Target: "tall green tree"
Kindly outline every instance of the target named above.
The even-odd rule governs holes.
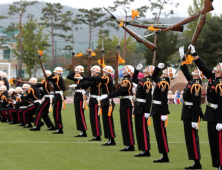
[[[3,43],[10,42],[15,42],[15,38],[17,31],[18,33],[19,27],[18,29],[17,24],[13,23],[9,24],[11,25],[7,25],[9,26],[4,29],[6,30],[1,31],[6,35],[2,37],[1,37],[0,41]]]
[[[77,15],[77,20],[83,24],[86,24],[88,26],[89,30],[89,48],[91,48],[91,44],[92,38],[93,36],[97,36],[99,34],[97,33],[100,27],[102,29],[106,22],[107,24],[107,20],[104,16],[107,14],[102,11],[102,8],[93,8],[91,9],[77,9],[82,13]]]
[[[39,49],[45,51],[48,47],[49,46],[48,41],[49,34],[45,34],[44,32],[44,28],[45,28],[43,25],[37,24],[37,19],[30,18],[23,26],[23,33],[22,42],[21,42],[23,46],[23,63],[27,64],[26,65],[26,71],[30,78],[34,72],[34,76],[36,76],[36,72],[38,64],[37,63],[38,58],[37,51]],[[19,48],[21,44],[20,43],[18,40],[16,48],[13,50],[13,54],[15,54],[15,56],[19,58],[20,57]],[[42,60],[44,62],[46,61],[48,56],[45,54],[44,53]]]
[[[178,35],[173,33],[174,32],[166,32],[166,33],[158,35],[157,44],[158,49],[158,53],[156,55],[156,63],[160,63],[161,62],[166,64],[171,58],[171,55],[175,53],[178,49],[177,44],[177,39]],[[153,60],[153,52],[151,50],[147,49],[145,49],[145,51],[144,56],[147,62],[146,63],[146,64],[151,65]]]
[[[29,6],[36,5],[34,4],[38,3],[37,1],[33,1],[19,0],[21,1],[16,1],[14,2],[10,5],[8,14],[11,16],[17,15],[18,17],[19,15],[19,40],[20,44],[19,51],[20,54],[19,61],[20,59],[19,64],[20,62],[19,67],[19,77],[23,76],[22,75],[22,62],[23,62],[22,58],[23,54],[22,37],[22,32],[23,28],[22,30],[23,24],[22,26],[22,21],[24,14]]]
[[[46,30],[51,33],[51,38],[52,56],[52,60],[53,66],[54,68],[56,63],[55,56],[55,37],[59,37],[65,39],[67,38],[67,36],[60,32],[65,32],[71,30],[70,26],[68,24],[73,14],[71,11],[69,11],[63,12],[63,6],[59,3],[46,3],[46,7],[42,9],[43,18],[42,16],[41,19],[42,20],[46,22],[42,23],[47,28]]]

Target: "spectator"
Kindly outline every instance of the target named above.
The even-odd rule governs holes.
[[[168,93],[168,102],[169,104],[173,104],[174,96],[172,92],[172,91],[169,90]]]

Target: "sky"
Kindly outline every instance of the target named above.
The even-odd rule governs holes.
[[[59,3],[58,2],[64,5],[76,8],[83,8],[90,9],[94,7],[104,7],[113,6],[113,2],[116,0],[37,0],[40,1],[55,3]],[[180,4],[178,8],[173,8],[173,7],[169,5],[165,7],[166,8],[164,9],[169,11],[173,9],[175,14],[174,16],[187,17],[188,15],[187,10],[189,5],[192,4],[193,0],[172,0],[175,2],[179,2]],[[211,13],[218,14],[222,13],[221,11],[222,11],[220,7],[222,7],[222,0],[214,0],[213,4],[214,8],[214,11]],[[147,0],[135,0],[130,7],[130,9],[134,9],[141,6],[146,5],[146,3],[149,1]],[[14,0],[0,0],[0,4],[5,3],[10,3],[16,1]]]

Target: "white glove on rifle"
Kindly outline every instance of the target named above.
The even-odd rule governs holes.
[[[21,98],[21,94],[16,95],[20,98]]]
[[[67,87],[73,88],[76,88],[77,86],[77,84],[74,84]]]
[[[108,97],[108,96],[109,95],[106,94],[102,95],[102,96],[98,98],[98,100],[102,100]]]
[[[82,77],[74,77],[74,79],[82,80],[84,78]]]
[[[161,115],[161,119],[162,121],[166,121],[167,119],[167,115]]]
[[[140,63],[139,63],[136,68],[136,70],[141,70],[143,67],[144,66]]]
[[[196,51],[194,46],[190,44],[188,48],[189,50],[191,47],[191,54],[195,53]]]
[[[198,129],[198,123],[196,122],[191,122],[191,124],[192,128],[197,129]]]
[[[182,47],[179,47],[180,58],[183,59],[184,55],[184,46],[180,46]]]
[[[221,131],[222,129],[222,123],[217,123],[216,128],[217,131]]]
[[[158,66],[159,70],[160,69],[164,68],[165,64],[163,63],[159,63]]]
[[[145,118],[148,119],[150,117],[150,113],[144,113]]]
[[[13,104],[16,104],[16,102],[17,101],[13,100]]]

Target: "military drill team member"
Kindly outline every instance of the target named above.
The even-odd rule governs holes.
[[[183,96],[184,104],[183,102],[182,114],[181,119],[183,120],[184,128],[184,132],[185,136],[186,144],[189,160],[194,160],[194,164],[188,167],[185,167],[185,169],[202,169],[202,165],[200,163],[201,156],[200,153],[199,141],[198,130],[198,126],[199,122],[203,115],[201,107],[201,88],[202,82],[205,78],[202,73],[199,69],[195,69],[190,75],[187,64],[183,62],[181,68],[184,75],[188,82],[184,90]],[[183,60],[184,56],[184,47],[180,47],[179,49],[181,60]]]
[[[205,113],[203,117],[203,121],[207,121],[207,125],[208,135],[210,147],[212,161],[212,165],[220,170],[222,169],[222,63],[219,63],[219,64],[215,66],[213,70],[210,70],[197,54],[194,46],[190,45],[189,48],[191,47],[191,52],[194,57],[195,62],[198,67],[209,80],[208,82],[207,91],[207,104]]]
[[[167,114],[170,114],[168,107],[168,100],[167,96],[170,85],[170,80],[171,80],[177,77],[176,70],[173,68],[169,67],[164,70],[163,71],[162,78],[158,78],[157,76],[160,70],[164,68],[164,63],[159,63],[157,68],[156,66],[155,68],[152,76],[152,80],[156,83],[153,94],[153,103],[151,113],[152,118],[153,116],[153,121],[155,133],[156,138],[159,152],[160,154],[161,152],[162,156],[160,159],[152,161],[155,163],[169,162],[168,154],[169,150],[166,131],[165,125],[166,127],[166,122],[165,122],[168,118]]]
[[[48,128],[48,130],[55,130],[55,128],[48,114],[49,112],[50,107],[52,107],[52,104],[53,96],[54,95],[50,94],[49,84],[44,79],[40,82],[42,83],[37,83],[37,84],[33,86],[38,87],[42,87],[43,89],[44,96],[44,100],[37,109],[35,113],[35,118],[34,123],[35,127],[29,130],[34,131],[39,131],[41,126],[42,126],[41,118],[43,118],[43,119],[46,124]],[[46,75],[49,76],[51,75],[51,71],[47,70],[46,71]]]
[[[78,87],[76,88],[75,89],[74,100],[74,104],[75,114],[77,130],[81,131],[80,132],[80,134],[74,137],[87,137],[87,132],[86,134],[87,127],[84,114],[84,99],[86,91],[86,88]],[[71,74],[67,76],[67,79],[73,80],[75,84],[79,84],[84,82],[84,80],[76,79],[73,78],[76,77],[82,77],[82,73],[84,72],[84,67],[80,65],[79,65],[75,67],[74,73]]]
[[[61,75],[63,73],[63,69],[60,67],[56,67],[53,72],[54,72],[53,74],[48,77],[48,80],[52,82],[53,86],[54,93],[53,104],[53,114],[55,125],[55,129],[56,127],[57,131],[52,133],[53,134],[63,134],[63,128],[61,112],[62,107],[64,99],[64,94],[65,88],[64,81]]]
[[[14,88],[10,88],[8,91],[8,96],[9,94],[8,101],[8,105],[5,106],[7,106],[5,110],[6,112],[7,110],[8,116],[8,120],[11,124],[12,119],[11,121],[11,115],[9,111],[9,109],[13,108],[16,106],[14,104],[16,103],[14,102],[16,98],[15,93],[15,89]]]
[[[101,84],[100,82],[92,81],[85,81],[85,82],[78,84],[71,85],[70,87],[73,87],[78,88],[83,87],[87,88],[90,87],[90,98],[89,102],[90,112],[90,121],[91,125],[92,133],[94,137],[93,139],[89,140],[90,141],[101,141],[101,137],[100,137],[102,134],[101,129],[100,118],[98,114],[99,109],[98,102],[98,98],[100,97],[101,93]],[[99,66],[95,65],[92,67],[91,68],[91,76],[94,77],[99,77],[100,72],[101,74],[101,69]]]
[[[99,109],[99,114],[102,114],[103,125],[104,129],[104,137],[109,140],[104,144],[101,145],[103,146],[109,146],[116,145],[115,141],[114,139],[116,135],[115,134],[113,116],[113,112],[115,104],[114,103],[112,99],[108,99],[108,98],[101,101],[99,99],[98,103]],[[110,66],[105,66],[103,69],[103,76],[101,77],[75,77],[75,79],[80,79],[91,81],[101,82],[102,94],[108,94],[112,92],[113,92],[114,87],[113,82],[111,75],[113,72],[113,68]]]
[[[139,157],[151,156],[149,150],[151,149],[150,144],[150,136],[149,131],[147,125],[147,120],[149,119],[151,106],[152,98],[152,84],[150,75],[152,75],[152,72],[154,68],[154,66],[150,66],[146,67],[143,71],[145,77],[141,79],[137,79],[139,72],[143,67],[143,65],[139,63],[136,68],[134,72],[134,74],[132,78],[132,82],[137,83],[136,97],[134,105],[135,126],[137,139],[138,147],[138,149],[142,151],[140,154],[134,156]]]
[[[9,85],[8,81],[6,77],[7,77],[7,74],[5,72],[1,72],[1,80],[3,83],[3,85],[5,85],[7,89],[8,91],[9,89]]]
[[[39,106],[41,102],[41,96],[40,89],[34,86],[32,86],[28,84],[27,83],[24,87],[25,91],[26,91],[26,95],[21,96],[21,100],[22,99],[29,101],[30,103],[27,108],[26,108],[22,111],[23,119],[24,124],[28,124],[23,128],[28,128],[32,127],[31,121],[32,122],[34,122],[34,118],[33,117],[35,114],[35,112]],[[37,83],[37,79],[35,78],[31,78],[28,82]]]
[[[8,94],[7,87],[5,85],[1,85],[0,89],[1,95],[1,105],[0,112],[2,116],[1,117],[1,122],[8,122],[8,118],[7,111],[6,111],[8,103],[8,99],[9,95]]]
[[[130,76],[132,76],[134,72],[134,67],[133,67],[130,65],[126,65],[125,67],[124,65],[123,74],[124,76],[120,84],[120,85],[119,89],[111,93],[108,94],[104,94],[98,99],[101,100],[108,98],[108,99],[113,98],[120,96],[120,119],[122,132],[123,140],[123,144],[127,147],[119,151],[135,151],[134,144],[135,146],[133,129],[132,118],[133,100],[132,88],[132,81]]]

